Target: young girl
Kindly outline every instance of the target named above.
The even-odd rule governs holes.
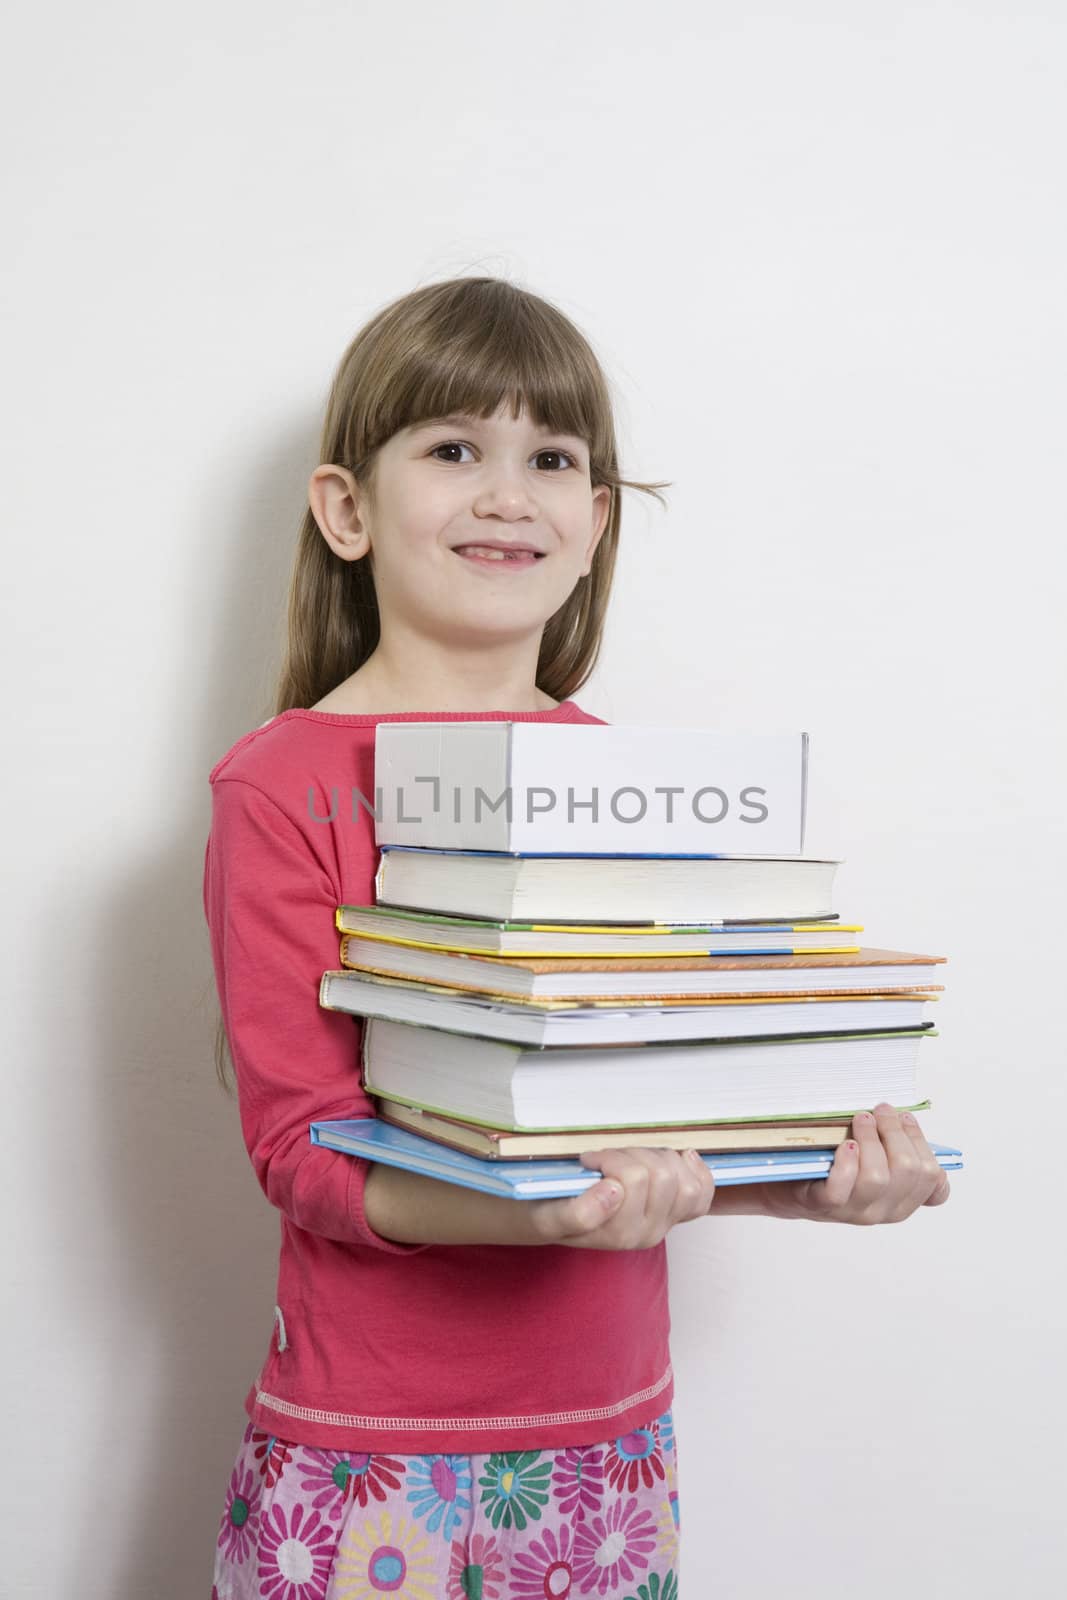
[[[700,1157],[661,1150],[591,1152],[582,1159],[604,1176],[577,1198],[514,1203],[311,1146],[310,1121],[371,1114],[359,1075],[360,1019],[318,1006],[318,979],[338,962],[337,906],[374,902],[374,818],[350,796],[374,797],[374,730],[379,721],[506,719],[571,724],[600,722],[569,698],[587,680],[598,654],[618,542],[621,488],[659,489],[620,477],[608,384],[586,339],[560,311],[532,293],[491,278],[465,278],[420,288],[377,313],[345,351],[333,384],[290,589],[288,650],[273,718],[239,740],[211,771],[212,820],[205,858],[204,899],[222,1013],[220,1071],[228,1040],[248,1154],[282,1227],[277,1298],[267,1354],[245,1400],[249,1420],[227,1490],[215,1556],[216,1600],[341,1600],[391,1594],[406,1600],[536,1600],[585,1595],[677,1600],[679,1521],[665,1242],[670,1228],[715,1210],[857,1222],[895,1221],[947,1197],[948,1185],[918,1127],[883,1105],[857,1121],[825,1181],[730,1188],[718,1194]]]

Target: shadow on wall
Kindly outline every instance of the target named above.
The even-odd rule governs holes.
[[[202,898],[204,851],[210,825],[209,771],[234,742],[268,717],[284,617],[285,593],[314,445],[286,443],[267,455],[255,497],[235,512],[225,501],[232,484],[207,485],[203,516],[191,531],[186,604],[190,645],[174,681],[173,706],[159,709],[180,730],[159,786],[184,799],[179,827],[159,858],[134,865],[87,943],[102,1023],[94,1048],[99,1089],[95,1161],[110,1192],[114,1255],[124,1265],[118,1293],[123,1333],[100,1361],[104,1397],[132,1390],[152,1398],[121,1440],[128,1502],[89,1506],[80,1539],[80,1573],[95,1573],[100,1595],[179,1600],[210,1593],[213,1555],[230,1472],[246,1422],[242,1403],[268,1346],[274,1297],[280,1219],[259,1188],[240,1133],[237,1102],[219,1087],[213,1057],[217,996]],[[120,1570],[104,1574],[98,1518],[104,1510],[125,1529],[113,1545]],[[214,638],[195,635],[198,622],[214,617]],[[201,714],[182,717],[190,702]]]

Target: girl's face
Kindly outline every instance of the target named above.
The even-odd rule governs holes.
[[[461,645],[491,634],[498,638],[538,634],[589,568],[610,511],[610,487],[591,488],[588,446],[583,439],[538,428],[524,411],[516,421],[505,406],[488,420],[459,416],[405,428],[389,439],[379,452],[373,507],[364,498],[353,510],[353,528],[360,537],[339,552],[355,559],[370,553],[383,626],[392,615],[420,630]]]

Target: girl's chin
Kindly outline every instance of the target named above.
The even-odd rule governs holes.
[[[418,611],[432,627],[432,618],[452,635],[462,632],[473,639],[480,635],[499,638],[503,635],[518,638],[539,633],[568,597],[562,596],[521,594],[518,587],[511,594],[504,592],[508,587],[503,584],[489,596],[484,590],[473,595],[457,593],[454,589],[431,598],[425,594],[419,598]]]

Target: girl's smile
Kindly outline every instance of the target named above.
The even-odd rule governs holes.
[[[489,543],[460,545],[453,547],[453,552],[475,566],[504,568],[514,571],[531,567],[544,557],[545,552],[537,551],[533,547],[516,544],[510,545],[494,541]]]

